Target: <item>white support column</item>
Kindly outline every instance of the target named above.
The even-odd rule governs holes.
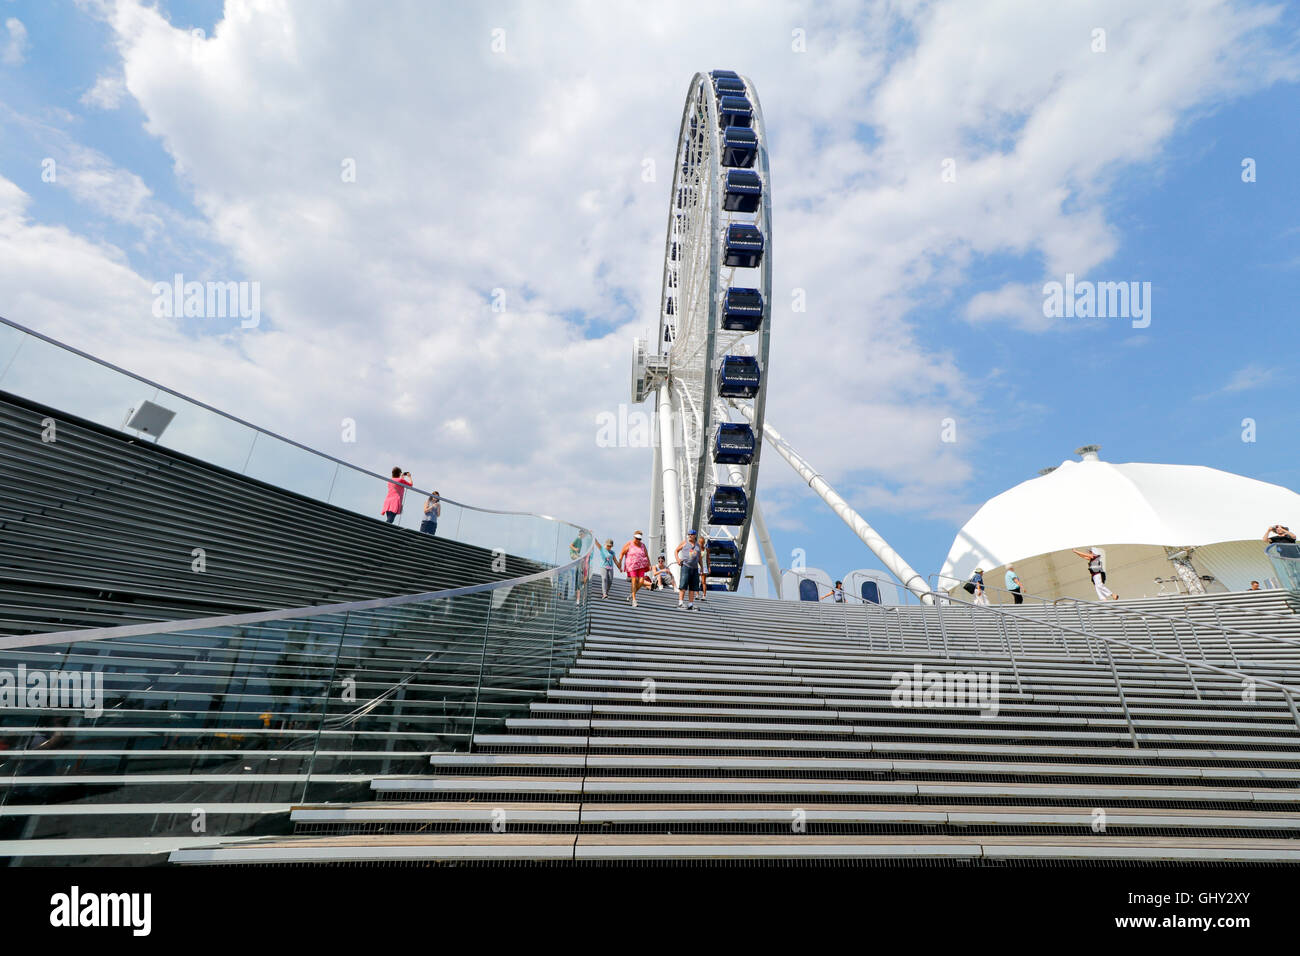
[[[669,566],[673,561],[672,552],[683,539],[680,509],[679,482],[676,449],[674,442],[675,431],[673,413],[669,393],[669,386],[666,382],[658,389],[659,447],[661,465],[664,524],[663,530],[665,538],[664,550]]]
[[[752,528],[758,538],[768,573],[774,589],[774,597],[779,599],[781,595],[781,568],[756,496],[753,506]]]
[[[854,532],[870,549],[899,581],[925,603],[932,603],[927,582],[914,570],[879,535],[815,470],[812,466],[788,445],[776,430],[765,421],[763,425],[764,439],[772,444],[798,474],[808,482],[809,486]],[[744,414],[752,423],[753,411],[744,405],[735,405]]]
[[[656,432],[651,438],[653,449],[653,462],[651,480],[650,508],[647,547],[652,566],[654,565],[658,554],[664,551],[662,477],[662,454],[659,436]]]

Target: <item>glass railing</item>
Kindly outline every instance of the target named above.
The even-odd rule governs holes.
[[[592,536],[581,534],[577,560],[514,580],[381,600],[166,623],[0,638],[0,682],[9,694],[0,710],[0,840],[46,836],[193,836],[190,808],[225,807],[205,814],[207,836],[247,832],[252,819],[232,806],[330,799],[369,799],[369,780],[380,775],[429,774],[429,753],[474,750],[475,734],[502,732],[510,716],[521,716],[556,683],[577,654],[588,624],[587,566]],[[159,814],[148,833],[99,832],[106,824],[92,813],[61,816],[49,806],[87,804],[173,804],[178,812]],[[38,818],[5,811],[35,805],[48,808]]]
[[[0,390],[231,471],[381,521],[380,511],[392,480],[270,432],[0,317]],[[517,515],[469,506],[443,496],[435,535],[553,565],[566,563],[581,529],[561,521],[519,521]],[[403,507],[394,524],[418,531],[425,517],[423,508],[433,490],[414,486],[403,492]],[[146,401],[173,415],[157,435],[128,427]]]
[[[1265,550],[1277,574],[1281,587],[1296,592],[1300,592],[1300,545],[1283,543],[1272,543],[1267,546]]]
[[[257,825],[256,807],[309,799],[366,799],[374,776],[427,773],[430,752],[473,750],[476,734],[502,731],[506,718],[523,714],[561,678],[587,633],[587,574],[592,538],[588,531],[548,516],[478,509],[443,497],[436,535],[526,560],[536,573],[447,590],[373,600],[177,621],[0,637],[0,840],[241,833]],[[0,391],[148,442],[155,439],[128,428],[128,419],[148,401],[174,414],[157,441],[158,446],[378,520],[389,480],[230,416],[0,318]],[[133,831],[143,817],[125,816],[121,827],[95,813],[57,811],[72,804],[167,805],[178,809],[149,818],[148,833]],[[415,486],[406,492],[401,526],[418,527],[427,493]],[[193,827],[192,813],[204,816],[204,830]]]

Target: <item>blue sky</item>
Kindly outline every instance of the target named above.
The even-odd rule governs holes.
[[[1031,15],[1011,4],[753,5],[745,28],[712,10],[687,44],[677,38],[689,4],[651,10],[392,4],[386,24],[369,23],[361,5],[269,7],[246,3],[0,2],[0,25],[17,19],[26,40],[0,64],[0,184],[14,187],[0,213],[11,269],[0,266],[0,313],[329,452],[381,471],[396,457],[466,502],[560,514],[617,538],[646,523],[649,451],[595,446],[595,417],[626,402],[631,337],[654,327],[667,182],[640,183],[643,156],[667,169],[689,72],[734,64],[758,83],[772,140],[776,304],[806,288],[809,312],[774,308],[770,419],[923,575],[938,569],[960,523],[984,500],[1095,441],[1108,461],[1196,462],[1300,489],[1289,359],[1297,353],[1293,314],[1300,271],[1300,60],[1296,4],[1190,3],[1134,12],[1121,3],[1071,4]],[[783,562],[796,547],[833,575],[878,563],[772,453],[759,482]],[[235,322],[149,321],[147,288],[174,275],[262,282],[265,318],[245,334]],[[1041,285],[1068,270],[1092,280],[1150,282],[1153,321],[1142,330],[1121,319],[1044,319]],[[512,40],[505,58],[487,55],[487,33],[499,22]],[[353,155],[364,174],[351,190],[338,184],[339,160]],[[58,185],[41,182],[41,160],[54,155],[69,173]],[[808,29],[810,54],[788,55],[791,24]],[[338,418],[362,422],[356,445],[338,445]],[[1108,52],[1086,51],[1094,24],[1108,24]],[[488,312],[493,288],[506,288],[512,305],[503,317]],[[940,181],[942,158],[956,158],[957,184]],[[944,417],[957,420],[957,443],[939,442]],[[1242,442],[1242,418],[1257,421],[1257,441]],[[1256,161],[1257,181],[1242,182],[1243,158]]]

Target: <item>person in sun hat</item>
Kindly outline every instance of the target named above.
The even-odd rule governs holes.
[[[646,585],[646,579],[650,566],[649,556],[643,541],[642,531],[638,530],[634,532],[633,538],[624,545],[618,556],[618,565],[629,578],[631,589],[630,601],[633,607],[638,606],[636,596],[639,589]]]

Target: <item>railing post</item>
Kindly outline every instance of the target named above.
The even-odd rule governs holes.
[[[1201,700],[1202,696],[1192,668],[1185,652],[1179,635],[1176,628],[1176,622],[1170,619],[1170,631],[1174,638],[1178,649],[1179,655],[1183,660],[1197,699]],[[1144,621],[1149,637],[1151,633],[1150,623],[1144,617]]]
[[[1114,681],[1134,749],[1140,749],[1131,715],[1128,707],[1126,698],[1110,648],[1107,644],[1104,649],[1111,668]]]
[[[1205,660],[1207,656],[1202,645],[1194,622],[1189,620],[1189,624],[1191,627],[1193,639],[1197,647],[1199,656],[1203,660]]]
[[[1289,691],[1284,690],[1283,693],[1298,729],[1300,729],[1300,711],[1298,711],[1294,697]]]
[[[321,713],[316,735],[312,745],[312,750],[303,784],[301,800],[305,802],[308,798],[308,792],[323,731],[329,712],[329,707],[338,670],[343,645],[351,612],[345,612],[340,628],[330,674],[325,687],[321,708]]]
[[[1097,663],[1097,656],[1095,648],[1093,646],[1093,635],[1091,635],[1084,621],[1081,603],[1077,602],[1075,604],[1076,611],[1079,621],[1079,629],[1084,634],[1086,643],[1088,647],[1090,659],[1094,664]]]
[[[468,752],[474,752],[474,738],[481,695],[486,654],[486,649],[489,638],[492,596],[492,592],[488,590],[485,594],[486,600],[486,609],[482,648],[480,658],[480,665],[475,687],[475,693],[474,704],[468,741]],[[554,586],[552,592],[553,620],[558,611],[560,599]]]
[[[936,601],[935,608],[938,615],[939,624],[945,659],[951,659],[951,655],[949,651],[948,637],[946,631],[946,625],[943,612],[944,608]]]
[[[1219,631],[1226,645],[1235,667],[1240,668],[1240,664],[1235,653],[1235,648],[1231,638],[1223,628],[1219,616],[1217,605],[1211,605],[1215,620],[1216,627]]]
[[[1004,644],[1008,656],[1011,662],[1017,686],[1018,694],[1024,695],[1023,687],[1019,673],[1017,661],[1014,651],[1011,646],[1010,638],[1006,625],[1005,616],[1001,620]]]

